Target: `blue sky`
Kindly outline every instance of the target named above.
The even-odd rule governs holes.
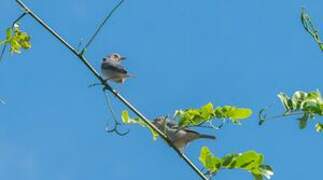
[[[136,77],[128,81],[123,85],[112,85],[118,90],[149,118],[172,113],[177,109],[200,106],[209,102],[219,105],[233,105],[252,108],[255,112],[276,101],[272,113],[279,113],[281,108],[276,95],[281,91],[291,93],[297,90],[323,90],[321,74],[323,57],[318,47],[302,27],[299,19],[300,9],[304,5],[310,13],[317,27],[323,29],[323,1],[276,0],[268,1],[252,0],[248,1],[212,0],[202,1],[166,0],[160,1],[138,0],[126,1],[100,33],[86,54],[94,66],[99,68],[102,57],[112,52],[118,52],[128,57],[125,63],[128,68]],[[8,103],[0,106],[0,179],[17,180],[97,180],[116,179],[120,180],[143,179],[163,180],[168,179],[198,179],[197,175],[161,140],[154,142],[148,130],[135,125],[128,128],[132,131],[125,137],[104,133],[105,123],[112,118],[106,108],[100,88],[86,88],[96,81],[80,61],[31,18],[25,17],[21,23],[23,29],[32,35],[32,49],[20,55],[6,55],[0,66],[0,96]],[[323,146],[322,134],[315,133],[313,121],[306,130],[299,130],[295,118],[278,119],[271,121],[259,128],[256,113],[248,120],[244,121],[242,126],[228,125],[215,133],[218,139],[214,142],[202,141],[191,144],[187,149],[188,156],[197,163],[200,147],[206,145],[218,156],[230,153],[255,150],[264,154],[266,163],[273,166],[275,173],[273,179],[281,180],[290,179],[300,180],[307,179],[319,179],[321,175],[321,150]],[[91,1],[79,0],[33,1],[25,0],[26,3],[74,46],[88,38],[105,15],[118,1]],[[21,13],[14,1],[1,0],[0,23],[1,38],[4,38],[5,28]],[[219,180],[232,179],[252,179],[248,173],[240,170],[223,170],[215,178]],[[113,98],[114,109],[119,112],[126,108]]]

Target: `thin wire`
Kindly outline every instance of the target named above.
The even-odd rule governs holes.
[[[83,53],[90,45],[98,34],[105,24],[110,18],[113,14],[121,5],[124,1],[125,0],[121,0],[109,13],[104,19],[102,23],[99,26],[95,32],[85,46],[82,50],[81,53]]]
[[[51,34],[57,39],[66,47],[76,56],[80,59],[80,60],[91,72],[105,87],[105,89],[109,91],[116,97],[126,106],[132,111],[140,118],[151,128],[160,135],[160,137],[166,141],[173,149],[187,164],[189,166],[193,169],[192,170],[204,180],[208,180],[208,179],[191,160],[176,147],[172,144],[171,140],[151,122],[139,111],[128,101],[120,94],[109,85],[99,74],[96,70],[89,62],[81,52],[81,54],[77,52],[73,46],[72,46],[65,40],[55,31],[37,15],[33,12],[20,0],[16,0],[17,3],[36,21],[42,26]]]

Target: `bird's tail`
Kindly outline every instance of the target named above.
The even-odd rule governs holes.
[[[216,137],[211,135],[201,134],[200,134],[199,138],[213,139],[216,139]]]

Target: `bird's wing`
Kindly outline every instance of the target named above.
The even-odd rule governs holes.
[[[198,135],[201,135],[199,133],[193,130],[186,128],[183,130],[186,131],[186,132]]]
[[[116,63],[113,63],[109,61],[105,61],[107,62],[103,62],[101,66],[101,68],[105,70],[109,70],[117,72],[126,74],[128,73],[126,69],[121,65]]]
[[[201,134],[196,131],[186,128],[184,130],[189,133],[190,133],[196,138],[203,138],[212,139],[216,139],[216,137],[212,135],[202,134]]]
[[[178,127],[178,124],[177,123],[173,121],[167,120],[167,126],[170,128],[174,128]]]

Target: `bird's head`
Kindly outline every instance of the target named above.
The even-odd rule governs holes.
[[[108,56],[108,60],[109,59],[113,61],[118,62],[118,63],[126,59],[126,57],[124,57],[117,53],[112,53],[112,54]]]
[[[168,117],[166,116],[162,116],[155,118],[153,122],[153,124],[159,128],[164,128],[164,127],[169,125],[168,122],[169,124]]]
[[[161,116],[156,118],[155,118],[153,122],[155,125],[160,125],[164,124],[166,119],[164,118],[166,117]]]

